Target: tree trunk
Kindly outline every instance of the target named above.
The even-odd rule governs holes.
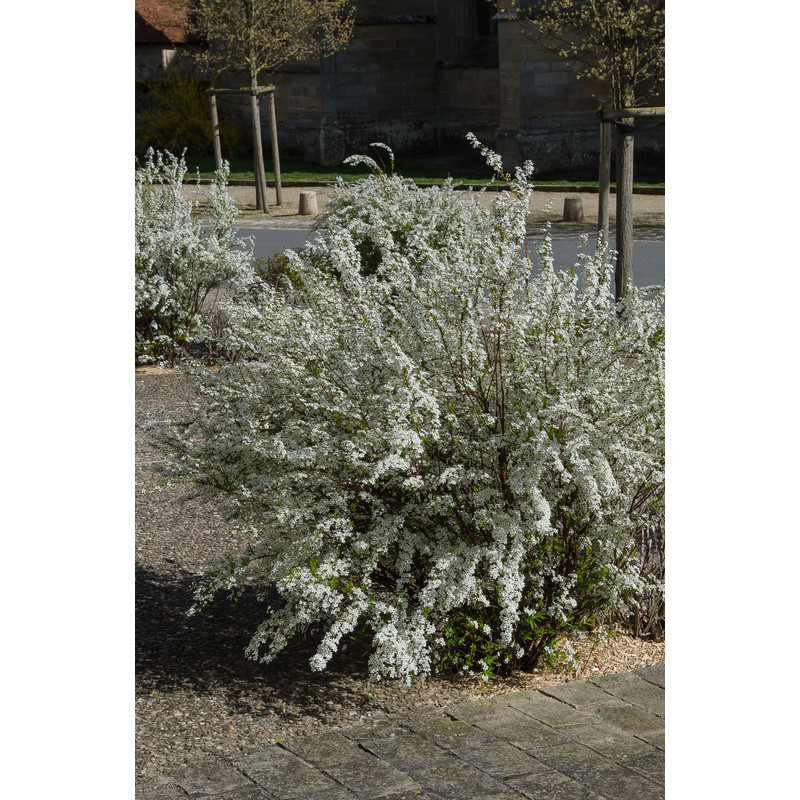
[[[271,141],[276,190],[276,201],[278,206],[282,206],[282,200],[281,177],[276,118],[274,90],[269,93],[269,102],[271,129]]]
[[[215,158],[215,162],[217,171],[221,170],[221,161],[222,163],[219,123],[217,110],[216,95],[210,94],[210,103],[212,130],[213,143]]]
[[[266,213],[268,209],[267,195],[261,131],[259,101],[256,91],[257,87],[257,77],[252,77],[251,82],[252,93],[251,98],[251,107],[253,127],[254,155],[254,174],[256,186],[256,201],[258,210]]]
[[[616,227],[616,240],[617,260],[615,272],[615,296],[618,301],[631,290],[633,284],[633,152],[634,143],[633,136],[633,118],[624,118],[617,123]]]

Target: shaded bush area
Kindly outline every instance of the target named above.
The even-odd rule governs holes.
[[[211,85],[179,61],[171,64],[154,80],[136,82],[136,156],[141,159],[149,148],[179,153],[185,149],[190,157],[213,156],[213,151],[209,99],[205,91]],[[223,110],[219,110],[219,117],[222,148],[226,158],[245,156],[251,153],[247,125]]]

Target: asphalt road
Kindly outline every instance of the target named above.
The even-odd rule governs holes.
[[[634,283],[639,287],[665,284],[665,243],[661,241],[634,241]],[[255,257],[268,257],[285,249],[302,247],[309,233],[307,230],[287,229],[240,229],[239,236],[253,236],[255,244],[254,253]],[[554,261],[557,268],[567,268],[575,264],[578,252],[578,237],[574,239],[554,239],[553,244]],[[529,240],[529,247],[533,253],[538,237],[532,236]],[[592,252],[593,245],[591,239],[587,244],[588,252]],[[610,242],[613,249],[614,240]]]

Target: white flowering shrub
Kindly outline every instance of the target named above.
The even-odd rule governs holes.
[[[303,287],[263,285],[257,302],[227,306],[232,346],[246,357],[217,371],[197,367],[198,412],[171,433],[176,466],[238,519],[247,542],[243,552],[211,572],[197,592],[197,609],[220,591],[255,583],[279,596],[251,641],[248,655],[268,661],[277,655],[295,633],[316,625],[322,637],[311,667],[321,670],[350,634],[371,639],[370,674],[403,679],[442,670],[490,675],[532,667],[553,653],[564,632],[589,625],[595,616],[643,588],[632,536],[661,505],[664,462],[663,364],[664,334],[661,290],[637,291],[615,304],[606,259],[583,256],[574,271],[554,270],[549,239],[541,248],[542,268],[535,273],[523,247],[532,167],[526,163],[488,209],[462,200],[451,190],[422,189],[380,172],[338,192],[316,241],[287,256]]]
[[[363,164],[371,169],[374,177],[367,182],[345,182],[339,177],[336,190],[314,227],[328,231],[328,238],[346,233],[358,252],[361,276],[375,275],[382,258],[382,245],[389,236],[393,249],[404,253],[411,263],[424,264],[424,251],[446,251],[461,240],[463,246],[480,235],[468,207],[456,201],[451,180],[447,179],[442,187],[432,187],[421,192],[413,181],[394,174],[394,161],[392,152],[383,144],[373,142],[372,146],[389,150],[391,169],[386,174],[373,159],[363,155],[346,158],[346,164]],[[391,202],[391,214],[387,213],[387,201]]]
[[[201,215],[197,192],[193,198],[185,197],[182,187],[187,168],[183,157],[178,158],[168,152],[155,152],[149,148],[143,165],[136,169],[135,228],[136,361],[141,364],[175,359],[203,331],[201,310],[210,293],[227,281],[237,280],[245,282],[252,276],[252,242],[237,239],[234,225],[238,211],[226,188],[229,167],[226,161],[216,174],[211,186],[209,202]]]

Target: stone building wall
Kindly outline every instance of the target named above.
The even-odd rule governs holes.
[[[390,145],[398,155],[442,148],[455,138],[462,141],[468,129],[485,138],[492,135],[496,126],[498,89],[496,41],[492,58],[490,36],[482,36],[473,23],[477,11],[485,11],[486,22],[490,21],[489,7],[483,0],[419,0],[403,3],[377,2],[360,3],[352,45],[323,64],[323,112],[320,159],[324,163],[338,163],[345,154],[362,151],[371,141],[382,141]]]
[[[322,71],[322,107],[320,159],[324,164],[338,163],[349,153],[362,151],[372,141],[383,141],[400,153],[429,148],[436,142],[437,100],[435,73],[436,33],[435,22],[425,16],[415,19],[392,22],[379,21],[359,25],[353,42],[347,49],[325,60]]]
[[[359,0],[353,40],[346,49],[317,63],[289,66],[261,80],[276,84],[276,105],[281,153],[325,164],[339,164],[345,156],[364,151],[371,142],[380,141],[392,147],[397,155],[462,148],[468,130],[501,153],[509,166],[531,158],[540,173],[590,177],[596,172],[599,136],[593,85],[577,78],[560,59],[529,41],[516,21],[494,17],[484,0]],[[664,119],[636,122],[637,165],[663,169]],[[249,115],[248,99],[226,99],[222,105],[245,117]],[[269,140],[269,117],[264,102],[262,117],[266,147]]]
[[[578,78],[565,62],[530,40],[516,20],[500,20],[498,24],[500,105],[494,145],[509,166],[530,158],[540,175],[568,174],[577,177],[596,177],[599,146],[599,123],[596,114],[599,104],[600,87],[594,82]],[[637,170],[650,178],[663,170],[664,144],[663,119],[637,121],[635,141]]]

